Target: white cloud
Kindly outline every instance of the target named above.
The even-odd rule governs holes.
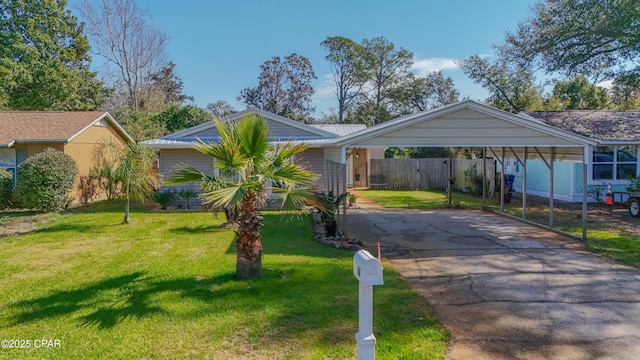
[[[458,61],[457,59],[443,58],[432,58],[422,59],[414,58],[414,62],[410,70],[416,72],[420,76],[425,76],[429,73],[435,72],[443,70],[451,70],[459,68]]]
[[[607,80],[600,82],[596,84],[597,86],[602,87],[606,89],[610,89],[614,86],[613,85],[614,80]]]
[[[313,96],[314,98],[321,99],[331,98],[335,97],[335,86],[332,74],[326,74],[317,81],[321,83],[315,87],[315,92]]]

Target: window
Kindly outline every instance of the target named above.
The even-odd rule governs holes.
[[[16,178],[16,160],[15,149],[0,149],[0,167],[4,168],[13,174],[13,180],[15,186]]]
[[[622,179],[635,178],[637,174],[637,147],[633,146],[623,146],[617,148],[616,155],[616,179]]]
[[[639,149],[635,146],[624,146],[614,147],[604,146],[602,147],[594,147],[593,152],[593,180],[621,180],[636,177],[637,175],[638,161],[637,157]]]

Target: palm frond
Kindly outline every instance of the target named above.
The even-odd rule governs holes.
[[[247,194],[247,190],[242,184],[238,184],[232,187],[227,187],[206,192],[201,195],[204,200],[204,204],[210,204],[221,207],[238,204],[242,199],[246,198]]]
[[[309,144],[300,144],[291,142],[287,142],[287,143],[275,145],[273,149],[273,157],[272,161],[276,166],[283,163],[290,162],[291,158],[296,155],[304,151],[309,148]]]
[[[237,182],[230,180],[222,178],[207,177],[207,178],[203,180],[200,184],[201,189],[205,192],[227,188],[236,186]]]
[[[226,169],[232,171],[237,171],[246,161],[240,150],[240,144],[233,142],[207,143],[198,140],[194,146],[194,149],[203,154],[212,157],[217,160],[216,163],[219,169],[223,170]]]
[[[258,116],[252,115],[241,118],[237,124],[237,133],[238,139],[241,145],[242,152],[245,157],[249,159],[253,159],[254,163],[259,163],[264,159],[268,149],[269,149],[269,129],[266,120]]]
[[[274,187],[273,190],[274,195],[280,202],[280,208],[287,209],[297,208],[301,205],[305,204],[313,206],[315,204],[314,199],[314,193],[312,189],[307,187],[283,186],[285,187],[278,188]]]
[[[143,145],[130,143],[126,147],[126,151],[120,159],[116,172],[117,177],[122,183],[125,190],[133,200],[143,201],[151,195],[158,187],[158,180],[157,175],[154,169],[155,157],[153,150]]]
[[[303,185],[309,184],[314,181],[317,177],[317,175],[311,172],[306,170],[301,166],[294,163],[290,163],[286,165],[274,170],[271,176],[274,180]]]
[[[194,182],[198,182],[206,180],[211,177],[203,173],[194,167],[186,164],[181,164],[180,168],[175,171],[172,176],[164,181],[164,184],[169,185],[176,185]]]
[[[329,219],[333,219],[337,210],[342,202],[348,197],[348,193],[343,193],[336,196],[331,192],[327,194],[323,193],[316,193],[312,201],[311,205],[317,208],[321,213],[324,218]]]

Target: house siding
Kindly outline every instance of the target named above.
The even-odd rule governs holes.
[[[30,144],[25,146],[25,147],[27,151],[27,157],[31,157],[40,153],[44,151],[48,148],[52,148],[56,150],[64,152],[64,144],[56,143],[52,143],[48,144],[44,143],[45,144]],[[20,147],[16,146],[16,149],[21,148],[21,145]]]
[[[310,171],[318,175],[318,177],[311,187],[319,191],[323,189],[324,183],[324,175],[325,171],[324,166],[324,156],[323,149],[319,148],[310,148],[297,155],[297,163],[306,167]]]
[[[546,164],[540,160],[527,160],[526,164],[527,166],[527,194],[544,197],[549,197],[549,170]],[[572,173],[575,167],[575,163],[567,162],[554,162],[554,198],[559,200],[572,201],[573,192]],[[522,192],[522,180],[523,174],[522,167],[518,165],[515,172],[514,187],[516,191]]]
[[[214,167],[213,158],[197,151],[193,149],[166,149],[161,152],[159,163],[159,172],[161,181],[170,178],[177,169],[184,164],[187,164],[208,175],[213,175],[213,171]]]
[[[320,137],[320,136],[312,132],[301,129],[291,126],[275,121],[271,120],[267,120],[267,124],[269,128],[270,135],[274,137],[282,137],[286,138],[291,137]]]
[[[64,152],[69,155],[75,160],[78,167],[78,171],[79,175],[88,175],[90,170],[94,166],[93,156],[96,145],[101,142],[116,142],[125,145],[127,141],[121,137],[111,126],[101,126],[95,125],[90,127],[71,140],[68,144],[64,145]]]
[[[340,147],[326,147],[323,149],[324,157],[326,160],[330,160],[336,162],[341,162],[342,152],[342,148]]]

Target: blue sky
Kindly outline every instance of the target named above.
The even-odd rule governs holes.
[[[370,1],[326,0],[319,1],[297,0],[266,1],[252,0],[138,0],[139,6],[148,10],[153,24],[169,36],[168,51],[169,57],[176,65],[176,73],[184,82],[184,93],[195,97],[195,103],[202,107],[217,100],[226,100],[239,110],[246,107],[235,99],[243,88],[256,86],[261,64],[275,56],[285,56],[294,52],[310,59],[318,79],[313,84],[316,91],[312,101],[318,113],[336,107],[329,63],[324,59],[325,51],[319,44],[328,36],[344,36],[356,41],[382,36],[415,54],[414,72],[444,70],[446,75],[450,76],[463,97],[482,100],[488,94],[455,67],[455,60],[478,54],[490,56],[494,53],[492,45],[502,43],[505,30],[513,30],[519,20],[526,17],[535,0],[418,0]],[[80,0],[71,0],[69,5],[73,8]]]

